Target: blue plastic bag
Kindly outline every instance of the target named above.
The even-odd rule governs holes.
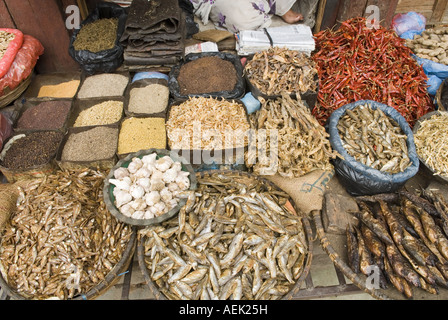
[[[164,79],[168,81],[169,79],[168,75],[158,72],[139,72],[135,74],[132,80],[132,82],[134,82],[143,79],[149,79],[153,78],[160,79]]]
[[[398,14],[394,16],[392,23],[392,27],[401,38],[408,39],[413,39],[415,35],[420,34],[425,30],[426,24],[426,18],[421,14],[414,12],[409,12],[405,14]]]
[[[448,76],[448,66],[443,64],[438,63],[428,59],[424,59],[417,56],[413,55],[419,65],[421,65],[425,73],[428,77],[427,84],[429,86],[427,90],[430,95],[435,96],[437,91],[441,84]]]

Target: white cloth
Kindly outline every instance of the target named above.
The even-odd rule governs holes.
[[[271,23],[271,17],[273,14],[281,16],[285,14],[294,4],[297,0],[190,0],[194,7],[195,13],[201,20],[205,26],[210,20],[219,28],[226,29],[231,32],[237,33],[241,30],[255,30],[269,27]]]

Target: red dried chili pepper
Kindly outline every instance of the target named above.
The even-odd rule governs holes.
[[[411,56],[412,52],[405,44],[404,40],[398,37],[394,31],[381,27],[377,29],[368,28],[365,18],[355,18],[343,22],[338,30],[330,29],[324,30],[315,35],[318,50],[312,57],[316,61],[321,88],[318,93],[318,103],[313,113],[320,123],[324,124],[333,111],[345,104],[362,99],[367,99],[385,103],[393,107],[402,114],[412,127],[417,119],[428,112],[434,110],[434,105],[427,91],[427,78],[422,68]]]

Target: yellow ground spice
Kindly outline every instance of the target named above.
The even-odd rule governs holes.
[[[125,154],[153,148],[164,149],[166,148],[166,139],[165,118],[142,118],[132,117],[123,120],[119,135],[118,150],[118,154]]]

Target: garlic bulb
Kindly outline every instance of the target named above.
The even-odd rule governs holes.
[[[128,171],[131,173],[135,173],[143,166],[143,162],[140,158],[134,157],[130,163],[129,163],[128,167]]]
[[[161,171],[163,172],[169,169],[174,162],[169,156],[164,156],[156,161],[155,164],[156,169]]]
[[[143,188],[145,192],[149,192],[150,190],[150,179],[148,178],[139,178],[135,183]]]
[[[172,183],[169,183],[167,188],[168,188],[169,191],[173,192],[179,190],[180,190],[178,184],[174,182],[170,182]]]
[[[176,168],[171,168],[167,170],[163,173],[163,175],[162,180],[166,183],[170,183],[175,181],[176,177],[178,176],[178,172]]]
[[[129,203],[124,205],[120,208],[120,212],[124,215],[130,217],[132,216],[132,215],[135,211],[130,204],[131,203]]]
[[[155,153],[151,153],[153,154],[146,155],[142,157],[142,161],[146,167],[150,166],[153,167],[155,163],[157,156],[157,154]]]
[[[129,204],[133,209],[137,211],[141,211],[146,209],[147,205],[144,199],[140,198],[138,199],[136,199],[130,202]]]
[[[165,184],[161,179],[159,180],[151,180],[150,191],[160,191],[165,188]]]
[[[134,184],[130,187],[129,191],[131,195],[134,199],[139,199],[143,197],[145,193],[145,190],[140,186],[136,184]]]
[[[115,185],[115,187],[121,190],[124,190],[129,191],[131,184],[128,180],[109,179],[109,182],[114,185]],[[126,178],[128,178],[127,176]]]
[[[122,167],[118,167],[114,172],[114,177],[119,180],[129,176],[129,172],[126,168]]]
[[[157,214],[156,215],[158,216],[165,213],[166,206],[164,202],[160,202],[156,203],[153,207],[157,210]]]
[[[131,218],[136,219],[143,219],[145,215],[145,211],[136,211],[132,214]]]
[[[147,167],[143,167],[139,169],[138,170],[134,175],[134,177],[139,178],[146,178],[150,177],[152,173],[152,169]]]
[[[153,214],[150,210],[146,210],[145,212],[144,219],[153,219],[155,217],[154,212]]]
[[[166,186],[165,188],[160,191],[161,200],[166,203],[172,200],[173,198],[171,191],[170,192]]]
[[[179,188],[179,189],[184,190],[188,189],[190,186],[190,181],[188,177],[183,175],[179,176],[178,176],[175,181],[177,184]]]
[[[151,180],[162,180],[163,178],[164,173],[162,171],[155,169],[154,169],[151,176]]]
[[[145,199],[146,204],[149,206],[153,206],[161,200],[161,197],[158,191],[151,191],[151,192],[146,194]]]
[[[115,193],[116,206],[120,208],[120,207],[129,202],[132,201],[132,195],[125,190],[118,190],[116,194]]]

